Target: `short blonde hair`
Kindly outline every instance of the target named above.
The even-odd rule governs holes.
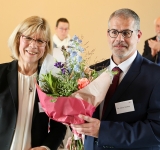
[[[20,38],[22,34],[27,35],[25,36],[31,35],[35,33],[40,34],[42,36],[43,40],[47,41],[44,54],[42,58],[40,58],[39,63],[40,64],[42,63],[47,54],[48,53],[52,53],[53,46],[51,30],[50,31],[50,27],[46,19],[42,18],[38,16],[32,16],[26,19],[17,26],[14,30],[10,36],[8,41],[8,45],[12,53],[12,58],[13,58],[18,60],[19,56],[19,50]]]

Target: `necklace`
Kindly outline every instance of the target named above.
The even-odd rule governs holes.
[[[30,75],[29,83],[30,87],[29,85],[29,92],[33,92],[35,86],[34,79],[36,79],[37,73],[38,72],[34,73],[31,77]]]
[[[29,92],[32,92],[33,90],[33,88],[31,87],[29,87]]]

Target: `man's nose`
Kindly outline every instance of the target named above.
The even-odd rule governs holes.
[[[116,40],[120,41],[124,41],[124,37],[123,37],[122,33],[119,33],[116,39]]]

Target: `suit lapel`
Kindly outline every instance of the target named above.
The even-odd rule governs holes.
[[[33,122],[37,113],[39,113],[39,106],[38,108],[39,99],[38,94],[36,89],[35,99],[34,106],[33,116],[32,121]],[[40,69],[42,68],[38,67],[38,76],[40,71]],[[38,82],[38,81],[37,80],[37,82]]]
[[[10,90],[13,100],[13,102],[15,106],[17,112],[18,114],[18,61],[15,61],[11,62],[10,66],[9,64],[7,78]],[[36,91],[35,99],[34,108],[33,115],[33,119],[34,119],[37,113],[38,111],[39,113],[38,104],[39,101],[37,92]],[[39,66],[38,73],[40,69],[40,68]]]
[[[36,92],[34,106],[34,107],[33,111],[34,109],[33,114],[32,123],[33,121],[34,120],[37,113],[39,113],[38,102],[39,102],[38,97],[37,90]]]
[[[127,73],[117,88],[114,94],[109,101],[107,108],[104,114],[105,114],[102,119],[102,120],[105,119],[113,107],[115,107],[115,103],[119,101],[118,100],[123,94],[130,85],[136,78],[139,74],[140,73],[140,69],[143,58],[141,57],[139,53],[137,53],[137,55],[135,59]]]
[[[11,62],[8,68],[8,71],[7,78],[9,86],[13,101],[14,104],[17,112],[18,114],[18,65],[17,61],[12,61],[14,62]]]

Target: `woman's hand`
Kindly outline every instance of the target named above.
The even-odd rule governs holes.
[[[31,150],[48,150],[46,148],[42,147],[35,147],[33,148],[29,149]]]
[[[67,140],[67,142],[65,146],[65,148],[69,150],[72,140],[72,137],[69,137]]]

